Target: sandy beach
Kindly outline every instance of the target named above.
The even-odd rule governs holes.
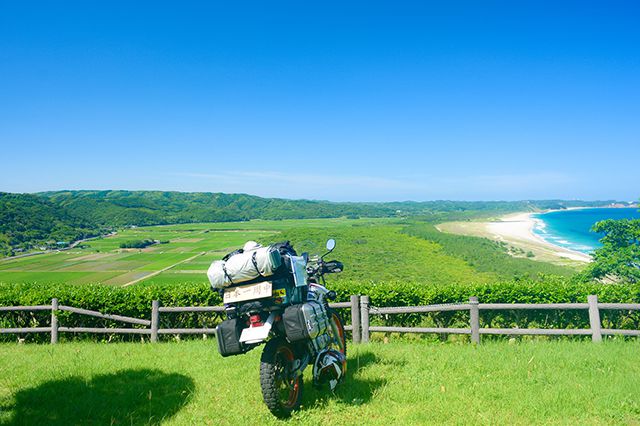
[[[533,259],[563,264],[578,262],[584,263],[592,260],[589,255],[551,244],[534,233],[535,219],[531,216],[535,213],[522,212],[507,215],[493,221],[479,222],[450,222],[439,224],[437,227],[440,231],[466,235],[479,236],[505,242],[513,246],[534,254]]]

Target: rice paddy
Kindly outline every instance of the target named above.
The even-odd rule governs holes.
[[[187,224],[120,229],[117,234],[83,243],[82,247],[19,258],[0,260],[0,282],[14,282],[67,283],[76,284],[99,283],[118,286],[150,282],[172,283],[206,281],[206,271],[211,262],[240,247],[248,240],[270,243],[278,240],[281,233],[292,229],[312,227],[338,227],[388,222],[384,220],[315,219],[307,220],[263,221],[259,220],[247,222]],[[119,246],[126,241],[153,239],[160,242],[142,249],[124,249]]]
[[[274,230],[242,229],[227,229],[217,224],[191,224],[125,229],[115,235],[83,243],[83,247],[14,259],[8,259],[0,262],[0,282],[23,282],[27,281],[48,282],[66,282],[75,284],[100,283],[111,285],[124,285],[167,269],[162,274],[168,275],[168,281],[172,281],[175,275],[201,273],[201,279],[206,280],[205,273],[208,266],[213,260],[221,258],[225,253],[243,244],[248,240],[262,240],[267,241],[279,232]],[[143,249],[123,249],[119,246],[125,241],[151,239],[164,242],[155,244]]]

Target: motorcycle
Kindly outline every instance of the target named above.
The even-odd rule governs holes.
[[[290,274],[287,279],[227,288],[222,291],[227,319],[217,327],[218,348],[223,356],[242,354],[264,343],[260,366],[260,381],[263,399],[272,414],[281,418],[289,417],[301,405],[303,389],[303,372],[308,366],[312,366],[313,385],[317,387],[329,386],[331,391],[344,380],[346,372],[346,343],[344,327],[340,315],[329,307],[329,301],[335,300],[337,294],[326,287],[325,274],[342,272],[343,264],[338,261],[324,261],[325,257],[335,249],[335,240],[329,239],[326,245],[327,252],[321,256],[310,257],[306,252],[299,256],[291,256]]]

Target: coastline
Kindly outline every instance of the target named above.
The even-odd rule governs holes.
[[[545,213],[551,210],[540,212],[522,212],[509,214],[492,221],[476,222],[448,222],[437,225],[437,229],[442,232],[475,236],[479,236],[507,243],[526,252],[531,252],[534,260],[549,261],[553,263],[566,264],[587,263],[593,261],[590,255],[552,244],[545,240],[533,231],[536,221],[532,216],[539,213]],[[580,206],[573,209],[580,209]]]
[[[497,239],[512,243],[516,246],[524,242],[530,244],[540,246],[540,249],[551,250],[555,256],[582,262],[591,262],[592,259],[590,255],[553,244],[547,241],[533,231],[537,221],[533,217],[534,213],[519,213],[502,217],[499,221],[489,222],[487,226],[488,231],[495,235]],[[572,208],[579,209],[582,207]],[[543,214],[549,211],[544,211]]]

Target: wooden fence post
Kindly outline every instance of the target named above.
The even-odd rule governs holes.
[[[51,344],[55,344],[58,343],[58,320],[57,316],[58,306],[58,299],[53,297],[51,305]]]
[[[598,299],[597,295],[589,295],[588,298],[589,311],[589,315],[590,325],[592,333],[592,342],[602,342],[601,323],[598,305]]]
[[[361,343],[368,343],[369,341],[369,297],[365,295],[360,297],[361,321],[362,334],[361,335]]]
[[[361,328],[360,314],[359,295],[351,295],[350,300],[351,304],[352,332],[352,337],[353,343],[360,343],[361,339],[360,326]]]
[[[478,297],[473,296],[469,298],[470,310],[470,319],[471,339],[472,343],[476,344],[480,344],[480,335],[479,331],[480,327],[479,320],[479,304]]]
[[[159,317],[159,305],[160,305],[158,300],[152,300],[151,327],[151,331],[150,340],[154,343],[158,341]]]

